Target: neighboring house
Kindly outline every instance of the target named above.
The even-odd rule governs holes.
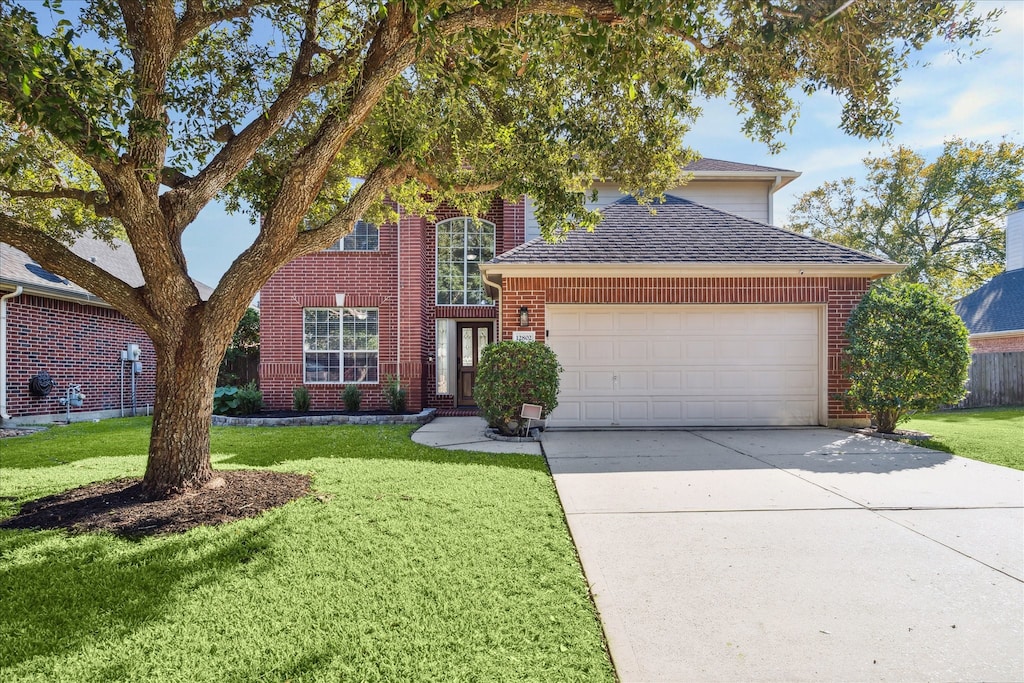
[[[840,364],[843,324],[873,279],[898,271],[900,265],[771,226],[773,192],[800,175],[792,171],[706,159],[691,164],[692,181],[669,192],[666,204],[640,207],[610,186],[599,186],[597,204],[606,215],[594,233],[573,233],[556,245],[541,241],[529,198],[519,204],[495,201],[480,221],[443,211],[434,222],[404,214],[396,225],[374,226],[364,223],[332,250],[296,259],[277,272],[261,291],[261,387],[268,407],[289,408],[293,388],[304,384],[310,391],[314,409],[340,409],[344,384],[359,383],[367,407],[381,406],[381,381],[393,375],[408,389],[410,408],[435,407],[445,410],[474,406],[473,385],[481,349],[496,339],[532,339],[551,344],[565,369],[551,426],[662,426],[866,424],[866,415],[846,412],[836,396],[845,388]]]
[[[139,348],[139,372],[134,375],[135,405],[140,414],[154,402],[155,359],[150,339],[139,327],[85,289],[40,267],[25,253],[9,245],[0,243],[0,313],[0,411],[2,422],[25,423],[65,419],[67,409],[63,402],[71,385],[80,385],[84,399],[81,406],[71,407],[72,419],[88,419],[132,414],[133,363],[121,357],[131,347]],[[130,245],[118,242],[115,248],[92,238],[80,238],[71,249],[76,255],[90,260],[132,286],[142,285],[143,279]],[[30,382],[42,372],[50,377],[53,388],[45,395],[30,388]],[[197,283],[203,296],[209,296],[210,288]]]
[[[1024,202],[1020,202],[1015,211],[1008,215],[1006,230],[1006,271],[994,277],[979,288],[956,303],[954,308],[964,321],[970,333],[970,344],[974,353],[988,353],[1024,351]]]

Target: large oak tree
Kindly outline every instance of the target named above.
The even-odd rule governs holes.
[[[982,37],[991,23],[953,0],[404,0],[93,0],[66,8],[72,20],[42,30],[32,8],[0,0],[0,228],[3,240],[27,252],[43,266],[84,286],[140,325],[155,343],[157,395],[145,483],[153,492],[172,492],[202,485],[210,478],[209,429],[216,369],[245,308],[264,282],[285,262],[330,246],[360,218],[387,219],[386,196],[419,214],[446,200],[472,212],[488,204],[493,194],[535,196],[546,235],[598,220],[582,208],[580,192],[595,178],[612,179],[625,190],[652,196],[680,179],[680,168],[695,155],[682,141],[700,98],[730,97],[743,119],[743,132],[772,146],[791,123],[796,107],[791,92],[828,91],[843,101],[841,128],[856,136],[887,134],[898,116],[890,93],[910,54],[935,36],[953,41]],[[180,237],[206,205],[218,198],[259,220],[259,234],[233,263],[207,301],[201,299],[189,275]],[[84,229],[104,237],[124,233],[135,252],[147,284],[135,288],[74,255],[65,245]]]
[[[974,143],[951,138],[934,161],[902,145],[887,155],[865,158],[866,177],[862,183],[851,177],[830,181],[800,197],[790,214],[790,229],[871,253],[908,265],[895,279],[928,285],[936,292],[950,299],[965,295],[1002,270],[1004,258],[1004,217],[1024,196],[1024,146],[1005,140],[998,143]]]

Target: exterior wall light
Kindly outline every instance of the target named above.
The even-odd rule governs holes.
[[[529,327],[529,312],[527,306],[523,306],[519,308],[519,323],[520,327]]]

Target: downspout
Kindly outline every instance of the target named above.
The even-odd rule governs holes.
[[[15,298],[21,295],[24,287],[18,285],[13,292],[0,297],[0,419],[6,421],[11,419],[7,409],[7,300]]]
[[[501,285],[488,279],[487,275],[481,268],[481,278],[484,284],[495,289],[498,293],[497,300],[498,304],[497,329],[497,341],[503,341],[502,332],[502,290]]]
[[[768,202],[768,224],[774,226],[774,194],[782,183],[782,179],[781,175],[777,175],[768,190],[768,194],[767,198]]]

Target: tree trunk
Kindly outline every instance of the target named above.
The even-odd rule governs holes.
[[[894,433],[902,411],[899,409],[880,409],[876,415],[876,428],[879,433]]]
[[[221,344],[197,326],[186,325],[178,338],[168,343],[154,342],[156,350],[156,394],[148,460],[144,480],[145,489],[156,495],[169,495],[204,486],[213,476],[210,460],[210,431],[217,372],[226,342]]]

